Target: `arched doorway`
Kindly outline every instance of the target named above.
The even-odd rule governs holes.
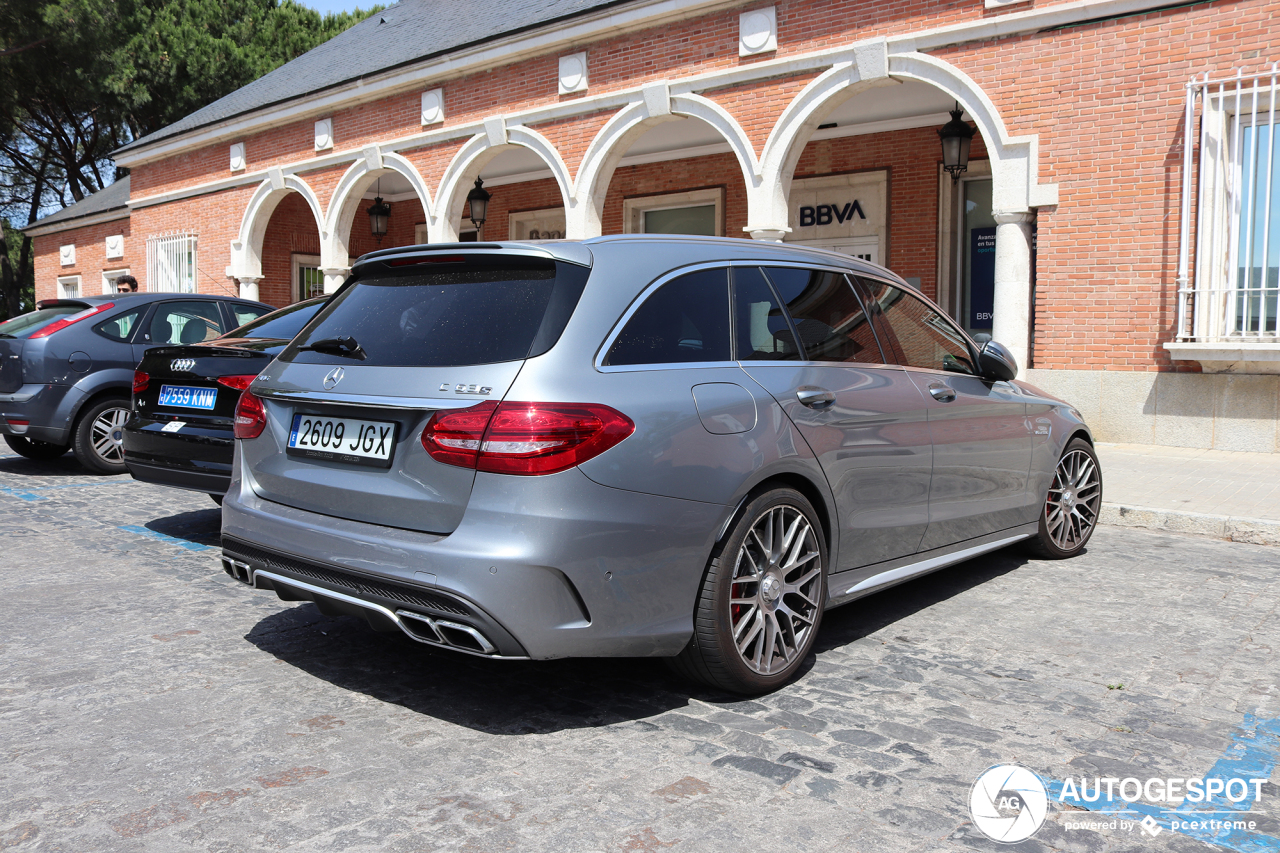
[[[244,213],[237,239],[232,242],[229,275],[238,281],[241,296],[279,306],[295,301],[293,255],[318,256],[323,242],[323,217],[317,197],[308,184],[297,175],[284,175],[276,169],[255,191]]]
[[[1032,275],[1030,234],[1036,206],[1056,203],[1056,186],[1037,184],[1037,138],[1009,136],[993,102],[971,78],[945,61],[915,52],[889,53],[882,42],[855,53],[856,62],[837,66],[815,79],[784,110],[760,157],[767,187],[775,187],[774,209],[785,207],[778,233],[788,239],[817,243],[840,236],[834,226],[864,225],[865,206],[851,207],[853,189],[884,196],[884,235],[850,232],[866,242],[847,241],[843,249],[884,263],[910,279],[976,332],[988,330],[1011,349],[1023,367],[1028,364]],[[976,128],[969,184],[953,185],[939,167],[940,149],[936,132],[957,104]],[[970,204],[983,215],[964,220]],[[985,307],[988,279],[991,307]],[[975,292],[975,277],[984,277],[981,285]]]
[[[425,182],[411,163],[400,155],[383,153],[375,147],[366,151],[364,157],[351,165],[337,185],[325,221],[325,237],[318,268],[323,280],[323,292],[335,292],[349,272],[352,259],[377,249],[426,243],[432,205]],[[370,209],[380,201],[385,207],[379,216],[385,216],[385,233],[376,234]]]

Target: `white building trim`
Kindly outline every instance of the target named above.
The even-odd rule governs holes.
[[[310,186],[299,176],[272,169],[268,178],[259,185],[245,210],[237,239],[231,242],[231,262],[227,269],[227,276],[240,282],[242,295],[251,291],[256,300],[257,283],[262,277],[262,253],[264,237],[272,214],[279,203],[290,192],[296,192],[303,196],[312,212],[323,247],[326,241],[324,226],[325,217],[317,196]]]
[[[582,44],[738,6],[740,2],[683,3],[679,0],[661,0],[621,11],[605,10],[564,25],[549,26],[534,32],[497,41],[441,59],[435,58],[381,75],[365,78],[283,105],[276,105],[117,154],[116,164],[130,168],[243,135],[249,135],[288,123],[314,118],[402,92],[436,85],[459,77]],[[1168,6],[1168,0],[1077,0],[1071,2],[928,29],[885,39],[896,52],[926,51],[970,42],[993,40],[1101,18],[1139,13]],[[818,69],[847,59],[848,47],[839,47],[683,78],[687,91],[712,89]],[[531,124],[620,106],[633,98],[636,90],[627,90],[533,110],[512,119]],[[469,135],[452,129],[438,132],[443,139]],[[416,140],[436,134],[418,134]]]

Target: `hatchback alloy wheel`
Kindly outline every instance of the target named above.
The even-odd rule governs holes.
[[[123,428],[130,415],[129,403],[116,399],[106,399],[98,402],[82,415],[74,431],[73,445],[76,457],[85,466],[99,473],[112,474],[123,473],[127,470],[124,461]]]

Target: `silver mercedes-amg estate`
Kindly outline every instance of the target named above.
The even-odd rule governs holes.
[[[384,250],[363,257],[333,299],[242,395],[236,414],[236,461],[223,512],[223,564],[231,576],[290,601],[311,600],[326,614],[358,614],[379,630],[399,631],[420,642],[489,657],[666,656],[686,675],[741,694],[768,691],[794,677],[811,648],[824,610],[910,578],[1022,540],[1044,557],[1069,557],[1084,549],[1101,508],[1101,476],[1088,429],[1071,406],[1016,380],[1017,365],[1003,346],[975,343],[934,304],[889,271],[842,254],[745,240],[627,235],[579,242],[433,245]]]

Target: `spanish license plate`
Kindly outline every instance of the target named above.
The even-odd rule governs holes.
[[[217,394],[217,388],[202,388],[186,386],[169,385],[165,384],[161,388],[159,399],[159,405],[173,407],[181,407],[205,410],[213,410],[216,404]]]
[[[380,422],[304,414],[294,414],[286,451],[290,455],[377,467],[390,467],[396,436],[397,424],[393,422]]]

